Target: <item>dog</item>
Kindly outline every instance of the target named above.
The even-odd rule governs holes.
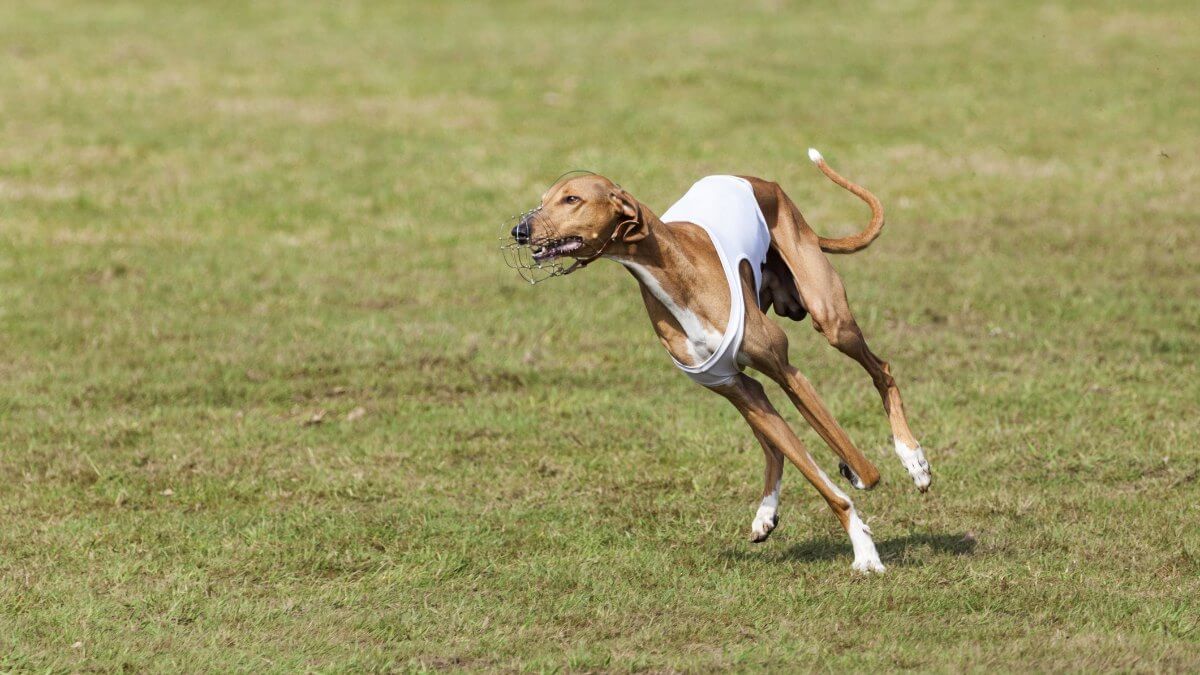
[[[859,363],[869,373],[890,424],[896,454],[921,493],[928,490],[933,475],[922,448],[909,427],[899,390],[886,362],[871,351],[849,307],[843,283],[825,254],[850,254],[865,248],[880,235],[884,222],[882,205],[872,193],[835,172],[815,149],[808,156],[828,178],[866,202],[872,211],[869,225],[857,235],[834,239],[817,236],[779,184],[751,176],[710,176],[696,183],[683,198],[660,217],[614,182],[598,174],[563,176],[541,196],[541,205],[523,215],[509,234],[516,246],[526,247],[536,267],[555,266],[562,259],[573,263],[558,273],[572,273],[603,257],[618,262],[633,275],[658,338],[679,367],[697,382],[731,401],[749,425],[765,454],[764,494],[751,526],[751,542],[764,542],[776,528],[784,458],[790,460],[822,496],[850,537],[854,555],[852,570],[865,573],[885,571],[868,528],[850,498],[822,470],[771,403],[760,383],[742,371],[751,367],[779,385],[806,420],[840,458],[840,473],[857,489],[871,489],[881,480],[878,469],[856,448],[807,379],[788,361],[788,337],[766,312],[799,321],[807,317],[832,346]]]

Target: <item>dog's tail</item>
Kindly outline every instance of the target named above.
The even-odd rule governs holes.
[[[870,245],[880,234],[884,224],[883,208],[880,202],[873,194],[863,187],[847,180],[831,168],[816,149],[810,148],[808,152],[809,157],[828,178],[838,185],[853,193],[868,204],[873,214],[867,228],[858,234],[846,237],[833,239],[819,237],[820,248],[827,253],[845,254],[859,251]]]

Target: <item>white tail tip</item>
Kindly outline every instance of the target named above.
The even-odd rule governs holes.
[[[823,155],[814,148],[808,148],[808,155],[811,161],[815,163],[820,163],[823,159]]]

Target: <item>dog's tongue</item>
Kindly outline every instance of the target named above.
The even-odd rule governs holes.
[[[582,243],[578,241],[569,241],[545,248],[538,252],[533,254],[534,260],[543,260],[559,256],[576,250],[582,246]]]

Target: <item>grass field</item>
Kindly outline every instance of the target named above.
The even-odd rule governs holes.
[[[1200,114],[1200,16],[1191,2],[1099,3],[730,3],[151,3],[0,2],[0,670],[77,671],[516,670],[1200,670]],[[554,176],[580,166],[607,174],[659,211],[706,172],[752,173],[779,181],[822,234],[847,235],[866,222],[862,204],[821,177],[803,155],[810,144],[883,199],[890,223],[871,250],[835,260],[871,345],[892,364],[936,475],[932,492],[919,496],[889,449],[885,420],[867,375],[804,324],[788,323],[793,357],[885,478],[875,492],[854,494],[889,568],[880,578],[852,575],[850,545],[815,492],[788,468],[779,530],[763,545],[745,541],[760,492],[762,454],[734,409],[677,373],[653,336],[631,278],[611,262],[531,289],[503,265],[496,248],[502,220],[531,206]],[[782,395],[774,399],[829,472],[837,463]]]

